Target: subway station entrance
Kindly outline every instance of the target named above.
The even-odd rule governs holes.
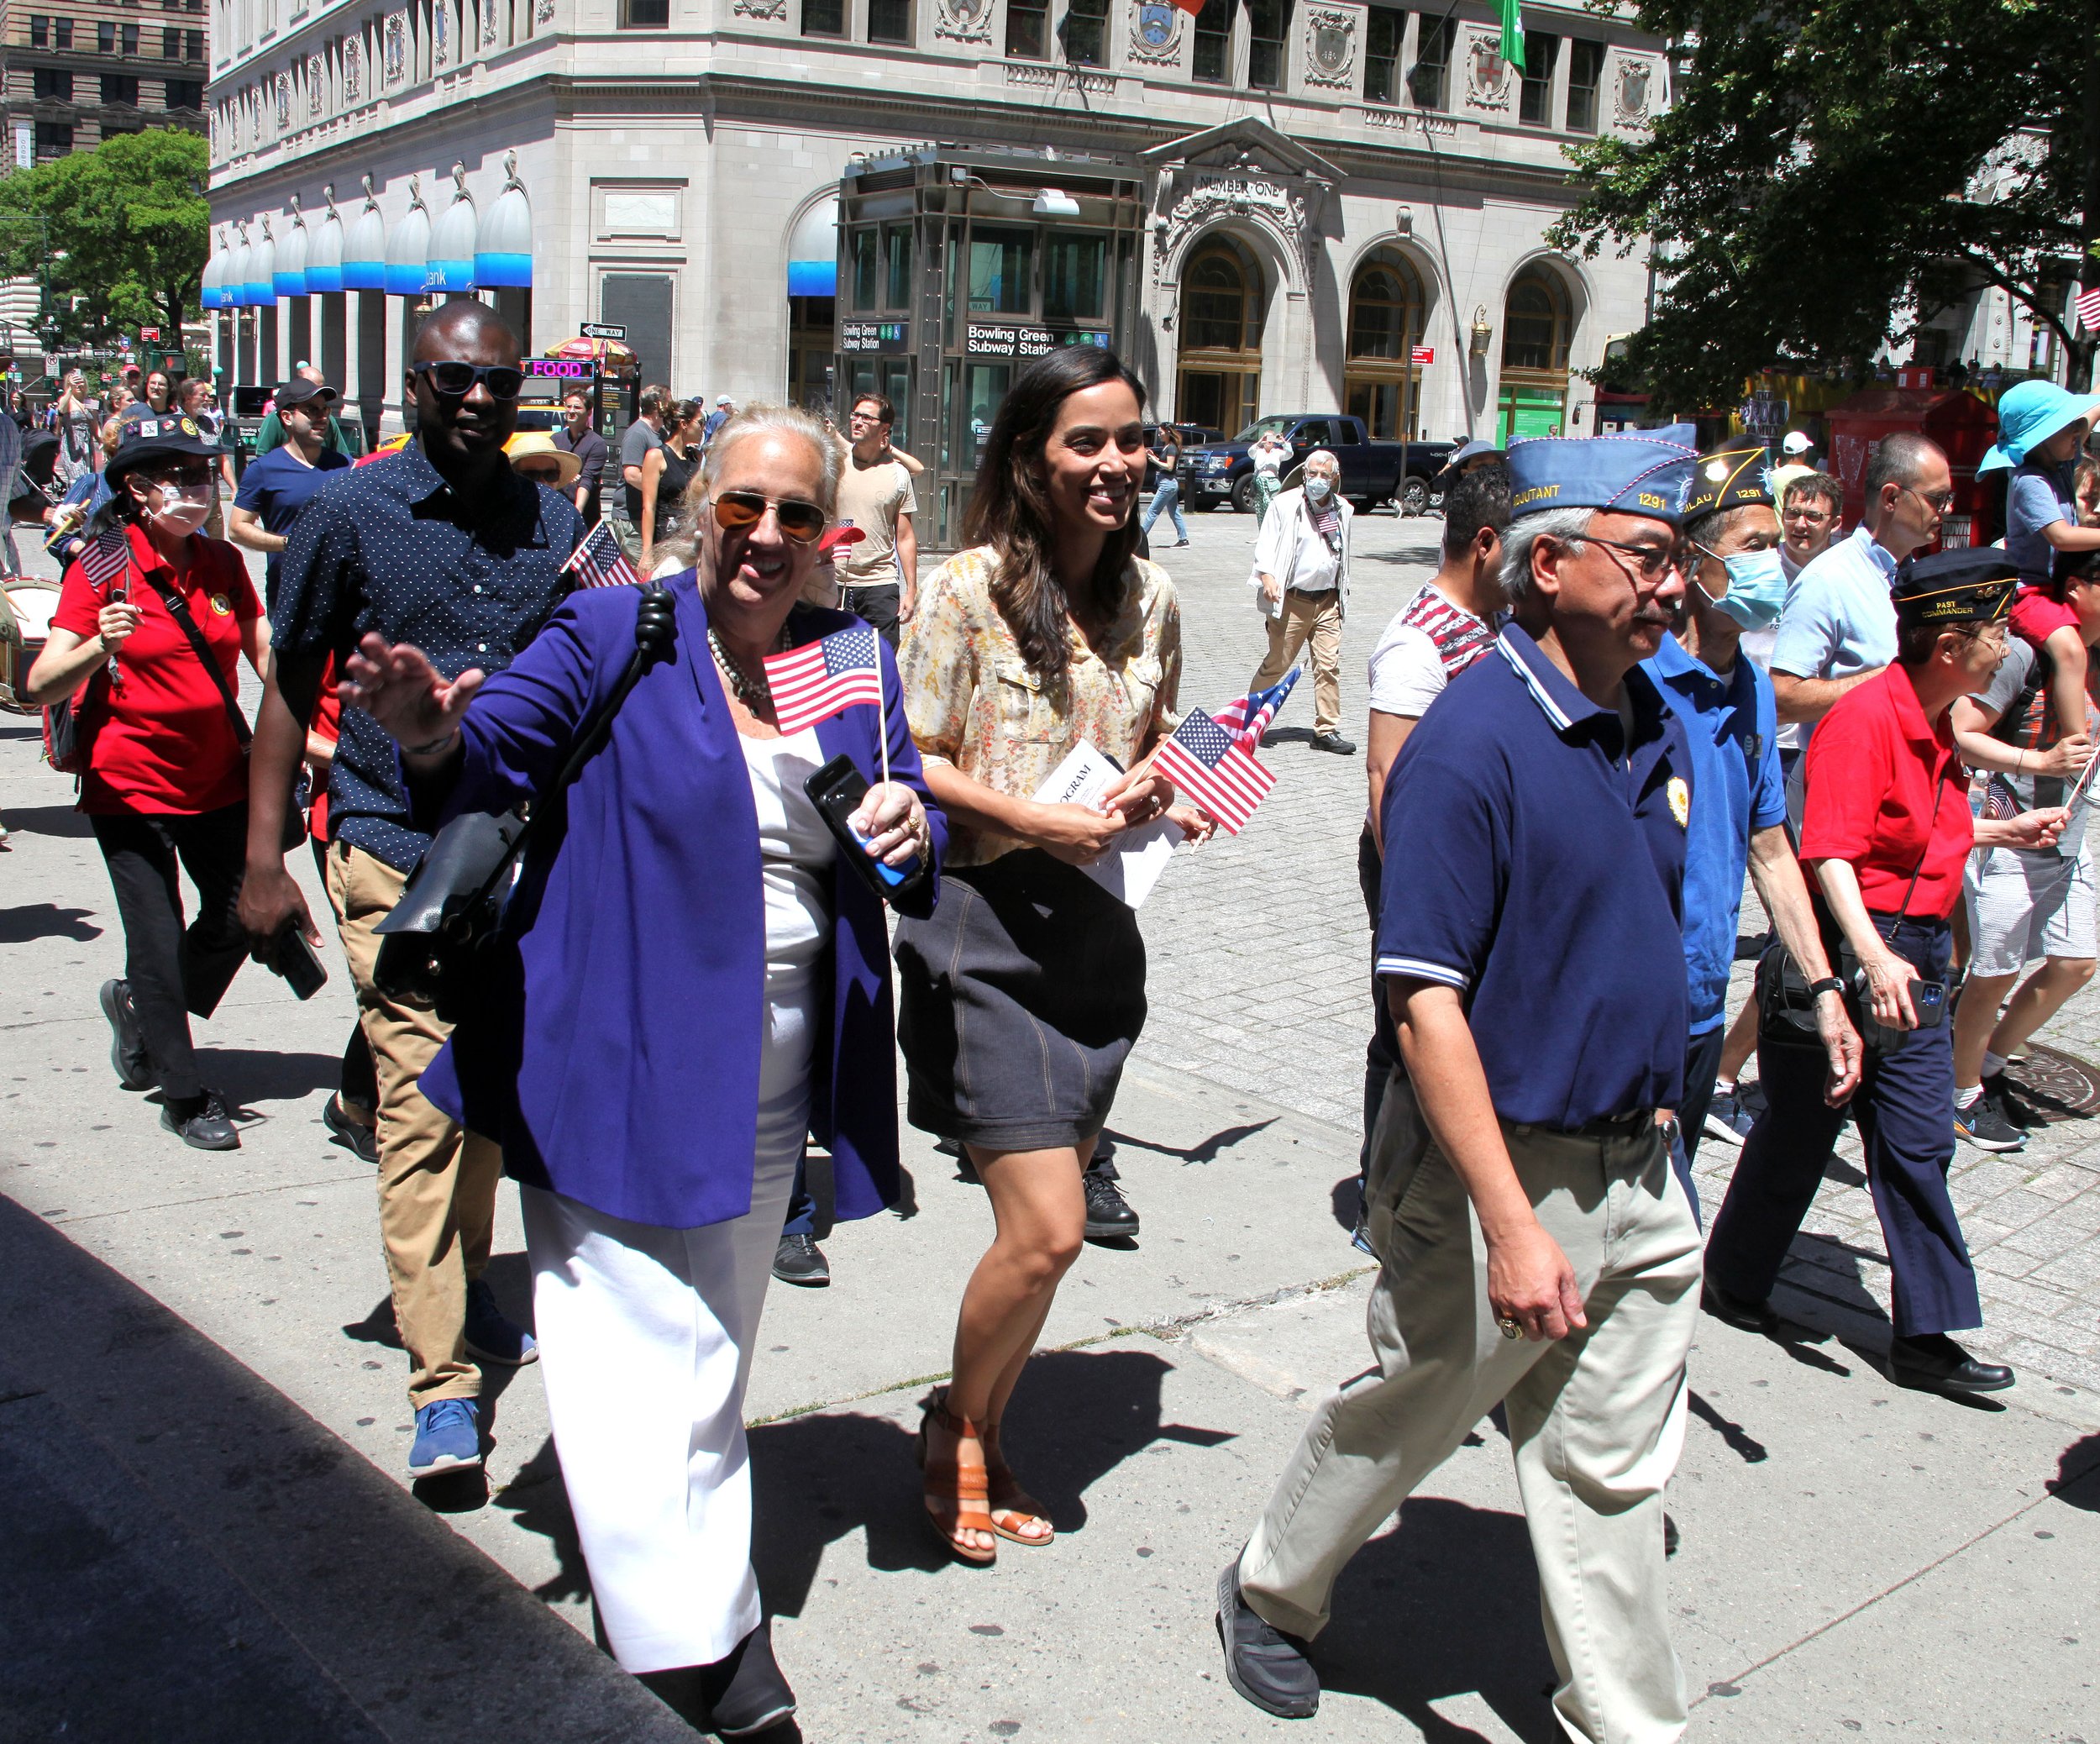
[[[840,182],[835,418],[843,431],[855,395],[880,392],[898,408],[894,440],[926,462],[917,523],[922,549],[953,550],[990,425],[1018,370],[1030,360],[1063,344],[1098,344],[1128,355],[1136,334],[1144,205],[1141,171],[1110,159],[1036,151],[928,147],[850,166]]]

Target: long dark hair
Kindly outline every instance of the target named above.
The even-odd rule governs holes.
[[[1118,381],[1132,391],[1142,416],[1147,397],[1145,386],[1111,350],[1090,345],[1068,345],[1046,354],[1026,366],[1005,399],[993,423],[963,527],[966,543],[991,546],[997,562],[990,596],[1015,635],[1021,654],[1031,670],[1045,679],[1061,680],[1068,667],[1068,597],[1053,568],[1053,513],[1045,477],[1044,454],[1063,401],[1073,393]],[[1121,607],[1139,533],[1135,491],[1130,515],[1105,540],[1092,579],[1093,603],[1110,616]]]

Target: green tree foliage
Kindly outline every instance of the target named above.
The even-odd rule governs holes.
[[[1673,105],[1644,137],[1601,139],[1569,151],[1589,190],[1551,236],[1557,247],[1590,255],[1609,245],[1625,254],[1653,237],[1656,283],[1653,320],[1630,344],[1627,370],[1676,406],[1732,402],[1746,375],[1768,365],[1856,367],[1982,282],[2006,290],[2070,349],[2076,379],[2090,379],[2095,346],[2065,313],[2070,287],[2100,282],[2092,247],[2100,207],[2100,0],[1636,0],[1637,25],[1681,46]]]
[[[75,153],[0,179],[0,262],[9,275],[40,277],[49,288],[46,315],[67,344],[105,342],[142,324],[160,326],[171,339],[200,311],[199,290],[209,250],[208,203],[192,188],[202,186],[209,168],[207,141],[195,133],[170,128],[108,137],[92,150]],[[41,218],[44,225],[18,220]]]

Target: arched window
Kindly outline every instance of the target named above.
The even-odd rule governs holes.
[[[1571,325],[1569,300],[1565,287],[1546,269],[1535,266],[1525,269],[1511,284],[1505,304],[1502,363],[1505,370],[1566,372]]]
[[[1259,267],[1239,243],[1221,235],[1201,244],[1183,271],[1180,304],[1179,382],[1176,416],[1183,421],[1235,434],[1255,418],[1258,402],[1264,284]]]
[[[1347,355],[1350,360],[1405,364],[1422,330],[1423,295],[1420,280],[1412,266],[1401,257],[1380,254],[1368,258],[1357,270],[1352,287]]]

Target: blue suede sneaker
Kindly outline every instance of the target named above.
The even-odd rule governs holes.
[[[533,1335],[510,1320],[501,1311],[486,1279],[475,1279],[468,1284],[464,1342],[469,1353],[479,1359],[510,1366],[522,1366],[537,1361],[537,1343]]]
[[[417,1431],[408,1457],[411,1478],[420,1479],[448,1470],[478,1468],[483,1463],[480,1441],[477,1401],[465,1399],[445,1399],[420,1408],[414,1417]]]

